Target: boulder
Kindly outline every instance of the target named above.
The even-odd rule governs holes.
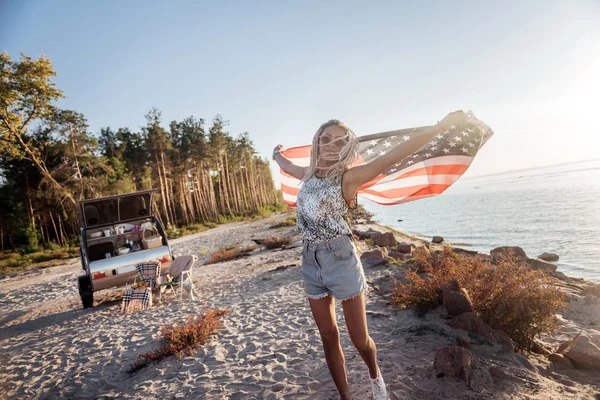
[[[442,292],[443,304],[446,311],[449,316],[458,316],[464,313],[470,313],[474,312],[471,300],[466,289],[458,287],[458,283],[454,280],[452,280],[443,285]]]
[[[411,256],[408,254],[406,254],[395,251],[394,252],[393,250],[388,252],[388,256],[394,259],[403,261],[409,259]]]
[[[432,243],[440,244],[440,243],[444,242],[444,241],[443,237],[439,236],[434,236],[432,239]]]
[[[370,239],[374,234],[378,234],[381,233],[381,232],[374,230],[370,228],[366,231],[359,231],[357,230],[358,235],[360,240]]]
[[[527,255],[521,247],[515,246],[503,246],[492,249],[490,253],[493,263],[498,263],[501,259],[513,257],[517,261],[519,261],[527,259]]]
[[[566,282],[570,281],[569,280],[568,276],[567,276],[563,273],[559,271],[555,271],[552,275],[556,278],[562,281]]]
[[[549,262],[538,259],[529,259],[525,262],[532,268],[538,270],[543,270],[552,273],[556,272],[557,268],[557,266],[556,265]]]
[[[548,355],[548,359],[550,362],[570,368],[574,368],[573,364],[568,358],[561,354],[557,354],[556,353]]]
[[[474,358],[470,351],[461,347],[455,346],[446,346],[436,350],[433,367],[438,373],[438,377],[445,376],[449,376],[459,380],[462,380],[469,384],[472,376]]]
[[[493,339],[493,329],[472,312],[468,312],[460,315],[454,318],[446,324],[453,328],[468,331],[487,339]]]
[[[454,253],[468,256],[476,256],[480,253],[474,250],[470,250],[459,248],[452,248],[452,250]]]
[[[600,283],[590,286],[589,286],[584,289],[584,293],[588,295],[600,297]]]
[[[386,246],[393,247],[397,246],[398,243],[392,232],[387,232],[383,233],[372,234],[371,239],[372,239],[374,244],[378,246]]]
[[[531,351],[534,353],[547,356],[551,354],[551,351],[548,349],[542,344],[536,341],[534,341],[531,348]]]
[[[380,257],[374,256],[370,256],[365,258],[361,258],[361,261],[364,267],[375,267],[385,265],[386,265],[390,262],[388,260]]]
[[[513,352],[515,348],[514,343],[508,334],[501,330],[494,329],[493,332],[493,336],[496,341],[497,342],[504,347],[511,350]]]
[[[538,256],[538,258],[542,260],[551,262],[553,261],[557,261],[559,260],[559,256],[557,255],[558,254],[545,252]]]
[[[457,345],[468,350],[472,349],[471,348],[471,346],[469,340],[463,336],[457,336],[456,339]]]
[[[378,258],[383,258],[388,256],[388,252],[387,248],[383,247],[385,248],[379,248],[370,250],[363,253],[362,253],[360,257],[361,259],[366,258],[373,256],[380,257]]]
[[[580,334],[570,341],[561,345],[558,352],[568,358],[576,368],[581,369],[596,370],[600,370],[600,334],[587,333],[585,334]]]
[[[406,243],[402,242],[404,243],[397,244],[399,245],[396,247],[396,251],[400,253],[409,254],[411,254],[414,247],[414,245]]]

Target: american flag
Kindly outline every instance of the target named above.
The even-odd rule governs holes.
[[[465,122],[459,125],[453,125],[448,131],[440,133],[424,146],[358,189],[358,194],[376,203],[386,205],[394,205],[441,194],[463,175],[480,149],[493,134],[492,130],[469,111]],[[353,166],[365,164],[390,151],[397,145],[408,142],[429,127],[420,127],[379,133],[359,137],[359,158]],[[284,200],[290,206],[295,207],[297,195],[303,182],[280,170],[281,186]],[[288,148],[280,153],[297,166],[309,166],[311,145]]]

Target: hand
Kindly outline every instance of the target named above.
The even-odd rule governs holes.
[[[273,160],[275,160],[275,155],[279,153],[284,147],[280,144],[274,148],[272,156]]]
[[[438,122],[438,126],[439,124],[444,130],[448,130],[453,125],[457,125],[463,123],[467,120],[467,116],[462,110],[458,110],[449,114],[442,120]]]

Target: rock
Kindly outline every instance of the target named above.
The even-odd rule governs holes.
[[[557,261],[559,260],[559,256],[557,255],[558,254],[545,252],[538,256],[539,260],[540,259],[551,262],[552,261]]]
[[[514,343],[508,334],[501,330],[494,329],[493,332],[493,336],[496,341],[504,347],[511,350],[513,352],[515,348]]]
[[[383,258],[375,256],[370,256],[365,258],[361,258],[361,261],[364,267],[375,267],[379,266],[386,265],[390,262],[389,261]]]
[[[474,250],[470,250],[459,248],[452,248],[452,251],[455,253],[468,256],[476,256],[480,253]]]
[[[469,350],[472,348],[468,339],[462,336],[457,336],[456,339],[457,345],[468,350]]]
[[[463,330],[474,333],[484,338],[489,339],[493,339],[493,332],[492,328],[473,313],[472,312],[468,312],[460,315],[454,318],[446,324],[450,326],[450,327]]]
[[[445,376],[449,376],[464,381],[469,385],[472,374],[472,367],[474,360],[474,358],[470,351],[461,347],[453,346],[446,346],[436,350],[434,362],[434,370],[438,371],[438,377]]]
[[[555,271],[552,275],[556,278],[560,280],[565,282],[569,281],[568,275],[567,277],[564,273],[563,273],[559,271]]]
[[[590,286],[589,286],[584,289],[584,293],[588,295],[596,296],[600,297],[600,283]]]
[[[378,234],[382,232],[376,231],[370,228],[366,231],[359,231],[357,230],[359,238],[360,239],[362,240],[369,239],[375,234]]]
[[[402,261],[409,259],[411,256],[408,254],[406,254],[395,251],[394,252],[393,250],[388,252],[388,256],[394,259]]]
[[[551,354],[551,351],[548,349],[542,344],[536,341],[534,341],[532,345],[531,351],[534,353],[542,355],[546,355],[546,356]]]
[[[492,249],[490,253],[493,263],[498,263],[501,259],[513,257],[517,261],[519,261],[527,259],[527,255],[521,247],[515,246],[503,246]]]
[[[411,254],[414,247],[415,246],[407,243],[401,243],[396,247],[396,251],[400,253],[409,254]]]
[[[557,268],[557,266],[556,265],[549,262],[538,259],[527,259],[526,262],[532,269],[548,271],[548,272],[552,273],[556,272]]]
[[[577,369],[600,370],[600,334],[587,333],[585,334],[580,334],[577,336],[564,347],[561,344],[562,351],[558,351],[568,358]]]
[[[474,312],[471,300],[466,289],[458,287],[456,280],[452,280],[443,285],[442,289],[443,305],[448,315],[453,316],[458,316],[464,313],[470,313]]]
[[[381,258],[387,257],[388,256],[388,252],[387,248],[383,247],[385,248],[380,248],[367,251],[361,254],[360,258],[363,259],[363,258],[367,258],[373,256]]]
[[[557,354],[556,353],[548,355],[548,359],[550,362],[570,368],[574,368],[573,364],[572,363],[568,358],[561,354]]]
[[[453,279],[451,280],[450,280],[441,285],[440,289],[443,293],[444,290],[456,291],[460,291],[460,287],[457,281],[458,280]]]
[[[434,236],[432,239],[432,243],[434,243],[438,244],[443,242],[444,241],[443,237],[439,236]]]
[[[374,244],[378,246],[388,246],[392,247],[397,245],[398,243],[392,232],[386,232],[384,233],[372,234],[371,238]]]

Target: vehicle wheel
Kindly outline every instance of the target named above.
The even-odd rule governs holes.
[[[80,297],[82,302],[83,308],[89,308],[93,306],[93,293],[90,278],[87,276],[80,276],[78,279]]]

